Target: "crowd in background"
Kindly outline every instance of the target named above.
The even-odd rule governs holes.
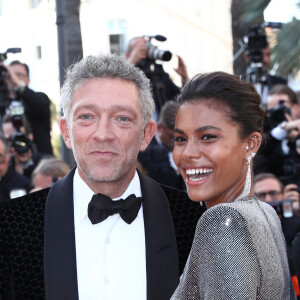
[[[29,69],[27,65],[16,61],[5,67],[9,75],[7,81],[10,99],[13,99],[9,110],[1,115],[2,132],[0,136],[0,202],[42,189],[50,186],[69,172],[70,168],[66,162],[53,156],[50,134],[51,126],[50,99],[43,93],[35,92],[29,88]],[[300,105],[299,92],[292,90],[282,78],[268,76],[266,80],[267,86],[267,94],[262,104],[265,111],[265,127],[263,141],[263,146],[254,159],[254,192],[261,201],[267,202],[276,209],[281,220],[284,235],[286,240],[290,269],[296,292],[300,295],[295,274],[297,270],[293,257],[292,244],[296,235],[300,230]],[[154,97],[159,105],[155,115],[157,128],[155,136],[146,151],[140,153],[138,157],[138,168],[144,173],[160,183],[185,191],[185,185],[175,165],[172,157],[173,139],[173,130],[177,111],[176,96],[180,88],[175,85],[169,77],[167,73],[163,72],[160,89],[165,97],[159,99]],[[147,44],[143,37],[132,39],[127,54],[128,61],[138,66],[143,60],[147,59]],[[179,56],[179,64],[176,70],[181,77],[183,84],[189,79],[183,60]],[[269,46],[264,52],[264,65],[268,68],[270,63]],[[20,115],[11,112],[18,108],[21,101],[24,111]]]

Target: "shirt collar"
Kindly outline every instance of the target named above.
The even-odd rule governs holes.
[[[83,181],[78,172],[78,167],[75,172],[73,180],[74,210],[74,222],[75,226],[79,225],[87,216],[88,205],[94,193],[87,184]],[[125,191],[120,197],[112,199],[117,200],[121,198],[125,199],[127,197],[131,194],[135,194],[137,198],[142,196],[140,182],[139,177],[136,171],[134,177]]]

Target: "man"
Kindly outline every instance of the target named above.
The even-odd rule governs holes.
[[[64,177],[70,170],[70,168],[68,164],[64,161],[60,159],[54,158],[42,158],[36,168],[34,170],[32,174],[32,184],[33,188],[34,189],[30,190],[30,193],[49,187],[57,181]]]
[[[43,93],[34,91],[28,87],[30,82],[29,73],[29,68],[26,64],[19,61],[13,61],[9,65],[4,67],[8,70],[9,76],[7,82],[9,89],[11,99],[23,102],[26,117],[30,124],[34,138],[34,142],[39,152],[42,153],[53,154],[51,143],[51,138],[50,134],[51,128],[51,122],[50,118],[51,114],[50,109],[50,101],[47,95]]]
[[[201,208],[195,203],[188,201],[185,194],[171,189],[162,190],[157,183],[136,171],[136,163],[138,152],[146,148],[154,134],[155,126],[151,118],[154,108],[148,81],[142,73],[124,59],[114,55],[96,57],[88,56],[69,69],[61,94],[63,116],[60,123],[61,132],[67,147],[73,150],[77,166],[49,189],[39,191],[15,200],[11,206],[0,206],[0,279],[0,297],[10,295],[11,287],[16,299],[32,299],[37,297],[51,299],[135,299],[162,300],[170,298],[179,281],[178,256],[183,259],[180,263],[181,268],[184,263],[191,244],[195,226],[201,213]],[[181,242],[178,238],[178,253],[173,223],[168,204],[169,199],[171,210],[180,214],[173,214],[177,237],[184,237]],[[180,215],[186,208],[190,213],[187,220]],[[13,231],[11,222],[17,223],[19,231]]]
[[[297,203],[299,206],[299,192],[295,189],[295,185],[290,184],[283,187],[282,183],[274,174],[270,173],[262,173],[254,176],[254,192],[258,199],[262,201],[267,202],[273,205],[275,201],[282,201],[287,198],[291,199],[293,203]],[[283,233],[287,244],[287,254],[292,278],[295,278],[296,274],[293,261],[293,253],[292,242],[295,237],[296,233],[300,231],[300,218],[295,216],[288,218],[284,218],[281,214],[280,216]],[[293,280],[294,286],[296,293],[299,290],[298,285],[295,285],[295,280]]]
[[[255,164],[255,173],[257,174],[263,172],[273,173],[278,177],[288,176],[291,174],[284,174],[291,168],[285,168],[285,163],[300,162],[300,156],[296,150],[296,145],[299,134],[300,124],[300,107],[296,95],[292,89],[285,85],[275,85],[270,91],[267,100],[267,108],[266,129],[267,137],[264,141],[266,144],[261,153],[256,156],[254,160]]]
[[[153,91],[153,95],[156,107],[155,115],[159,114],[161,109],[165,102],[171,99],[174,99],[180,90],[178,86],[174,84],[170,78],[169,74],[165,72],[162,65],[157,63],[151,59],[148,59],[148,40],[144,37],[134,37],[129,41],[129,45],[126,54],[126,58],[131,64],[135,65],[141,69],[146,75],[150,79],[151,85]],[[174,69],[180,76],[183,84],[189,79],[187,72],[186,67],[182,58],[177,55],[178,59],[178,66]]]
[[[252,64],[250,64],[247,70],[246,79],[255,85],[257,90],[261,96],[262,102],[262,106],[265,110],[266,105],[267,97],[269,91],[274,85],[278,84],[282,84],[287,85],[287,80],[279,76],[272,75],[268,73],[271,63],[271,49],[267,41],[267,46],[261,50],[261,67],[257,67],[252,68]],[[255,82],[249,78],[251,73],[258,69],[255,68],[259,68],[261,70],[260,72],[261,78],[256,78]],[[251,63],[251,54],[247,53],[247,49],[244,53],[244,58],[247,63]],[[257,50],[255,53],[257,54]]]
[[[10,162],[12,167],[19,173],[31,179],[31,175],[34,169],[37,165],[42,157],[47,157],[47,154],[41,156],[41,153],[37,152],[35,144],[33,142],[33,136],[30,125],[25,116],[22,116],[22,125],[19,129],[19,131],[17,131],[14,125],[14,120],[8,115],[4,115],[2,125],[3,133],[10,143],[11,147],[10,146],[11,157]]]
[[[10,159],[9,150],[9,145],[5,137],[0,133],[0,202],[2,202],[18,196],[26,194],[30,188],[30,180],[24,176],[16,172],[9,163]]]
[[[152,140],[150,146],[144,151],[139,153],[138,158],[139,161],[149,176],[159,182],[159,183],[174,187],[180,190],[185,190],[185,184],[173,160],[172,152],[174,141],[173,130],[175,125],[175,121],[177,110],[177,103],[173,101],[167,101],[163,106],[160,113],[154,138]]]

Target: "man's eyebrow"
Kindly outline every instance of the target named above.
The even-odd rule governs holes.
[[[104,108],[104,110],[108,110],[117,111],[129,111],[133,113],[137,113],[136,112],[131,106],[121,105],[114,105],[107,108]],[[94,104],[83,104],[77,107],[76,107],[75,111],[79,110],[77,109],[83,109],[81,108],[88,109],[96,109],[103,110],[103,109],[100,105]]]

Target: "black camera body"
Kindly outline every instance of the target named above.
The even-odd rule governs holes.
[[[25,134],[21,132],[21,127],[25,125],[23,121],[24,117],[24,107],[22,102],[23,101],[13,100],[10,105],[8,109],[12,122],[13,125],[16,130],[16,133],[12,136],[10,138],[11,145],[19,155],[27,152],[28,150],[32,148],[32,144],[28,136]]]
[[[0,114],[1,116],[5,114],[5,111],[9,104],[10,104],[9,91],[6,81],[6,78],[10,76],[7,70],[4,66],[0,66]],[[10,53],[17,53],[21,52],[21,48],[10,48],[4,53],[0,53],[0,62],[4,62],[7,58],[7,54]]]
[[[284,104],[285,100],[279,100],[279,104],[268,112],[267,120],[268,124],[270,127],[272,129],[277,126],[284,121],[286,121],[286,117],[285,114],[291,115],[291,111],[290,108],[286,107]]]
[[[250,64],[247,69],[246,74],[246,81],[255,84],[260,83],[264,83],[267,72],[266,68],[263,65],[263,54],[262,50],[266,48],[268,44],[266,36],[264,33],[264,29],[267,27],[272,28],[281,28],[281,23],[277,22],[266,22],[261,25],[256,25],[250,28],[248,35],[244,37],[245,51],[249,59]]]
[[[10,137],[11,145],[15,150],[18,154],[22,154],[26,153],[29,149],[32,149],[32,144],[29,138],[26,134],[20,133],[22,132],[17,131],[14,135]]]
[[[279,22],[266,22],[261,25],[256,25],[250,28],[248,36],[244,36],[244,41],[246,45],[246,53],[248,56],[250,60],[250,62],[257,63],[262,63],[263,59],[263,57],[262,50],[266,48],[268,44],[266,36],[264,33],[264,29],[267,27],[275,29],[277,29],[281,28],[281,23]]]

